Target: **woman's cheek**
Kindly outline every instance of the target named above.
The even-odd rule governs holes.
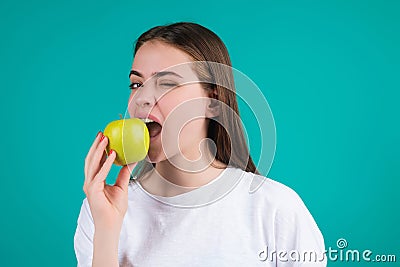
[[[203,119],[195,119],[185,124],[182,129],[179,136],[179,146],[182,151],[186,152],[195,153],[198,151],[201,140],[204,138],[203,133],[204,131],[203,126],[204,128],[203,122],[202,124]]]
[[[134,113],[134,105],[133,98],[134,94],[131,90],[131,92],[128,99],[128,112],[131,117]]]

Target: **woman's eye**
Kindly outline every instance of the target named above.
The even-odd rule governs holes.
[[[136,89],[142,86],[140,85],[142,84],[135,82],[134,82],[130,84],[129,87],[131,89]]]
[[[168,81],[169,82],[165,81],[163,82],[159,82],[158,85],[163,88],[170,88],[178,86],[178,84],[176,82]]]

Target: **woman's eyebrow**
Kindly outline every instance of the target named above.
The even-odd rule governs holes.
[[[155,76],[155,78],[159,78],[163,76],[170,75],[177,76],[175,77],[183,78],[182,76],[174,72],[170,71],[164,71],[160,72],[155,72],[151,74]],[[129,74],[129,79],[131,75],[135,75],[141,78],[143,78],[143,75],[139,72],[135,70],[131,70]]]
[[[172,75],[180,78],[184,78],[182,76],[174,72],[170,71],[165,71],[161,72],[158,72],[151,74],[155,76],[155,78],[159,78],[167,75]]]
[[[135,75],[140,77],[143,78],[143,76],[140,72],[133,70],[131,70],[128,77],[130,78],[131,75]]]

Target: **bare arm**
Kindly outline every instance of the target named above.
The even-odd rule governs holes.
[[[99,230],[95,232],[94,239],[93,257],[92,266],[95,267],[119,267],[118,256],[118,242],[119,232],[118,236],[114,233]]]
[[[116,154],[113,150],[108,156],[104,153],[108,142],[107,137],[103,137],[102,133],[99,133],[92,145],[85,159],[85,180],[83,188],[88,200],[95,227],[93,242],[93,254],[92,267],[98,267],[105,266],[110,267],[119,266],[118,257],[118,248],[119,238],[123,220],[128,206],[128,187],[131,171],[136,164],[135,163],[122,167],[114,185],[108,185],[105,181],[107,176],[116,157]]]

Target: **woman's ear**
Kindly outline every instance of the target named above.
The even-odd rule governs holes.
[[[220,112],[220,102],[218,99],[218,95],[216,89],[214,89],[212,93],[209,94],[209,101],[207,105],[206,112],[206,117],[209,118],[215,117],[219,116]]]

